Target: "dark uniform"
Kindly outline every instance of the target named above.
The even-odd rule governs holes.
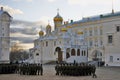
[[[92,66],[92,76],[93,78],[97,78],[97,75],[95,74],[96,70],[96,67],[94,66]]]
[[[43,75],[43,68],[41,63],[41,75]]]

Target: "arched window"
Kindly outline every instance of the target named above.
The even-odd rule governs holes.
[[[72,49],[71,52],[71,56],[75,56],[75,49]]]
[[[78,49],[77,52],[77,56],[80,56],[80,49]]]

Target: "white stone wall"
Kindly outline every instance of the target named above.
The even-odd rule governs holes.
[[[10,33],[10,25],[11,19],[10,21],[11,17],[7,14],[9,13],[6,13],[2,12],[4,13],[0,15],[0,47],[1,45],[0,50],[0,54],[1,58],[0,56],[0,62],[3,63],[9,63],[9,59],[10,47],[10,35],[9,37]]]

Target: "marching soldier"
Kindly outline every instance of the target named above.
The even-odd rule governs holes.
[[[41,75],[43,75],[43,68],[41,63]]]
[[[95,64],[94,66],[93,64],[92,71],[92,76],[93,78],[97,78],[97,75],[95,74],[96,70]]]
[[[55,67],[56,73],[56,75],[59,75],[59,67],[58,63]]]

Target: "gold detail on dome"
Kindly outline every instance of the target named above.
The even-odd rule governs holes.
[[[84,33],[82,32],[77,32],[78,35],[82,35]]]
[[[60,17],[56,17],[55,16],[54,21],[62,21],[64,20]]]
[[[67,28],[61,28],[61,32],[67,32]]]
[[[43,36],[44,34],[43,30],[42,32],[41,30],[39,33],[40,36]]]
[[[46,28],[49,29],[52,27],[48,24]]]
[[[72,28],[72,26],[67,26],[67,28]]]
[[[57,13],[58,14],[54,17],[54,21],[61,21],[62,23],[63,19],[59,14],[59,9]]]

